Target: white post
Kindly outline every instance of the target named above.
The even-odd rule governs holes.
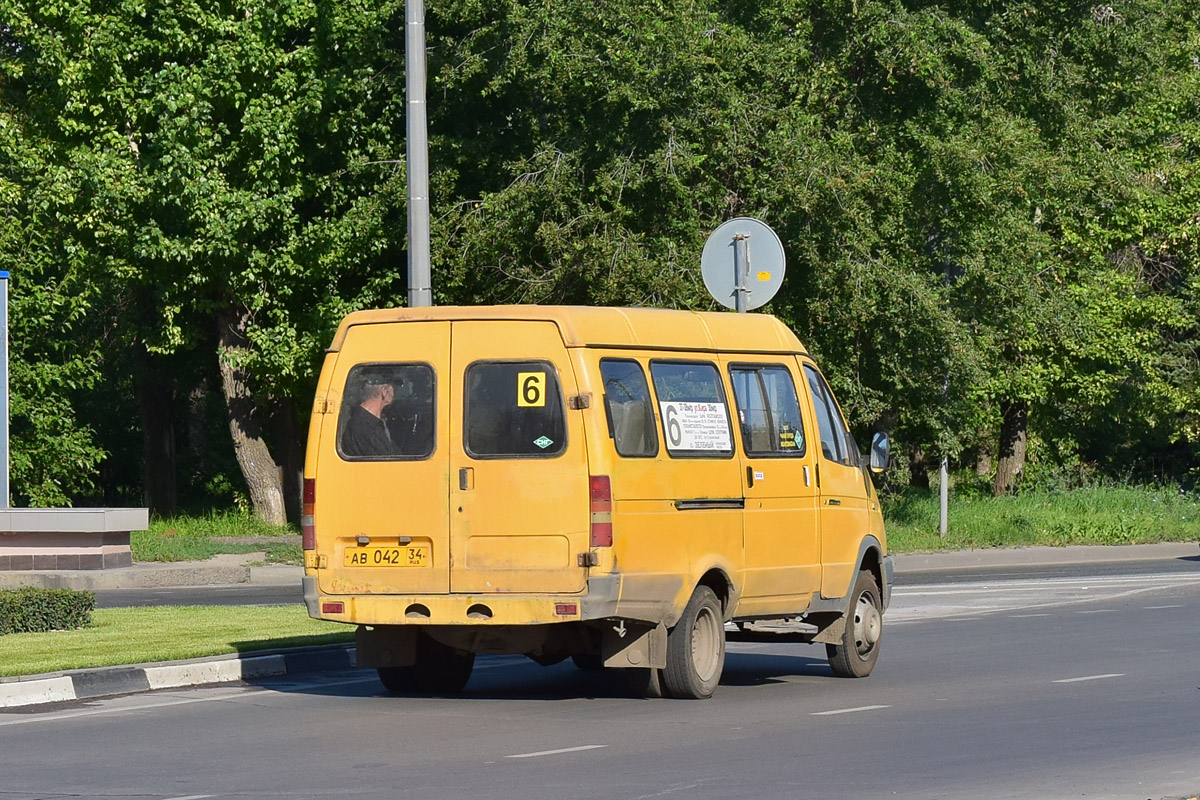
[[[945,537],[948,531],[948,456],[943,456],[940,468],[939,491],[940,502],[939,525],[939,537]]]

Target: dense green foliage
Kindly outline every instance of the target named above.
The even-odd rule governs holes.
[[[59,589],[45,589],[32,587],[0,591],[0,635],[6,634],[72,630],[89,626],[95,603],[94,595],[90,592]]]
[[[731,215],[759,216],[779,231],[788,255],[788,280],[768,309],[787,321],[821,360],[856,431],[892,430],[914,480],[944,452],[964,466],[996,470],[1003,419],[1028,420],[1027,482],[1037,471],[1069,484],[1111,479],[1197,481],[1200,445],[1200,13],[1189,0],[1135,0],[1121,5],[855,0],[555,0],[449,0],[427,3],[435,302],[550,302],[710,308],[697,265],[706,234]],[[293,466],[322,348],[346,310],[403,303],[405,269],[403,2],[212,0],[0,0],[0,257],[13,275],[13,486],[18,503],[140,501],[144,484],[171,473],[180,483],[152,506],[231,504],[243,496],[219,402],[217,326],[236,319],[247,344],[222,356],[244,367],[276,461]]]

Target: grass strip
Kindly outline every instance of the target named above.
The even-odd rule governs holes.
[[[299,531],[289,526],[270,525],[247,513],[228,511],[193,517],[184,515],[151,521],[148,531],[131,531],[131,548],[134,560],[142,562],[171,562],[207,560],[216,554],[266,552],[266,563],[303,564]]]
[[[1054,491],[1044,491],[996,498],[988,496],[951,496],[948,508],[948,534],[938,537],[939,502],[935,493],[914,493],[883,499],[889,549],[895,552],[922,552],[1027,546],[1114,545],[1200,541],[1200,495],[1171,487],[1101,487]]]
[[[277,648],[332,644],[352,641],[354,628],[311,619],[303,606],[157,606],[94,610],[92,626],[78,630],[0,635],[0,677],[31,675],[62,670],[176,660]]]

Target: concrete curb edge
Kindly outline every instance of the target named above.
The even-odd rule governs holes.
[[[76,670],[69,672],[0,682],[0,709],[89,699],[156,690],[251,680],[277,676],[354,668],[354,645],[336,646],[279,651],[260,651],[175,662]]]

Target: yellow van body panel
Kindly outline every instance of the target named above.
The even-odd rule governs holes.
[[[769,315],[593,307],[500,306],[411,308],[356,312],[342,320],[322,369],[310,428],[305,477],[315,482],[316,551],[306,551],[306,599],[312,616],[362,625],[530,625],[600,619],[674,625],[700,581],[720,586],[727,619],[801,614],[816,597],[839,598],[847,592],[868,534],[887,547],[877,497],[862,469],[824,463],[802,366],[808,353],[788,328]],[[659,408],[653,409],[659,446],[653,454],[627,458],[616,453],[600,367],[608,359],[637,363],[656,397],[651,371],[655,363],[710,363],[720,376],[731,444],[729,453],[703,457],[671,456]],[[426,364],[437,373],[433,455],[409,460],[348,461],[338,452],[337,437],[349,405],[341,394],[355,365],[397,363]],[[538,388],[550,385],[534,374],[544,370],[561,388],[565,439],[554,457],[491,457],[470,452],[465,407],[471,365],[519,363]],[[731,370],[740,366],[787,370],[799,400],[808,448],[802,458],[748,457],[732,388]],[[375,565],[358,559],[383,547],[414,555],[415,565]],[[607,476],[612,493],[607,510],[598,511],[589,496],[589,476]],[[591,525],[611,522],[611,547],[591,542]]]
[[[565,347],[602,347],[609,345],[703,352],[721,350],[753,352],[806,353],[796,336],[775,318],[765,314],[741,315],[719,312],[700,312],[657,309],[568,306],[440,306],[359,311],[348,315],[339,326],[329,351],[341,351],[348,331],[354,326],[425,320],[447,321],[468,320],[542,320],[552,322],[558,327]]]

